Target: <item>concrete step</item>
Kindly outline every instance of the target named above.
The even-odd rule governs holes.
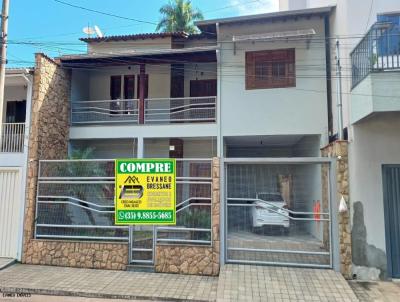
[[[126,271],[141,272],[155,273],[155,267],[152,265],[148,265],[134,264],[130,264],[132,265],[127,265]]]

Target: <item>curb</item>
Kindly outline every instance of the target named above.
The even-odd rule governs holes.
[[[0,287],[0,293],[18,293],[55,296],[63,296],[76,297],[110,299],[133,300],[161,301],[176,302],[186,301],[199,302],[210,302],[210,300],[182,299],[178,298],[164,297],[144,296],[136,295],[123,295],[102,293],[90,292],[85,292],[61,290],[36,289],[28,288]]]

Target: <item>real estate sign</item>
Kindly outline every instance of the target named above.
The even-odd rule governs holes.
[[[138,225],[142,224],[163,225],[174,225],[176,222],[176,161],[173,159],[117,159],[115,162],[116,177],[115,184],[115,225]]]

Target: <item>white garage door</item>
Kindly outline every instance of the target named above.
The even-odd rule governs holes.
[[[19,239],[19,228],[22,218],[20,217],[21,209],[20,187],[21,189],[20,171],[19,169],[5,168],[0,168],[0,257],[4,257],[17,258]]]

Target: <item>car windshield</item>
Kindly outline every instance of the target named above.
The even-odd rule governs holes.
[[[263,193],[259,193],[259,198],[266,201],[278,202],[282,202],[284,201],[281,195],[279,194]]]

